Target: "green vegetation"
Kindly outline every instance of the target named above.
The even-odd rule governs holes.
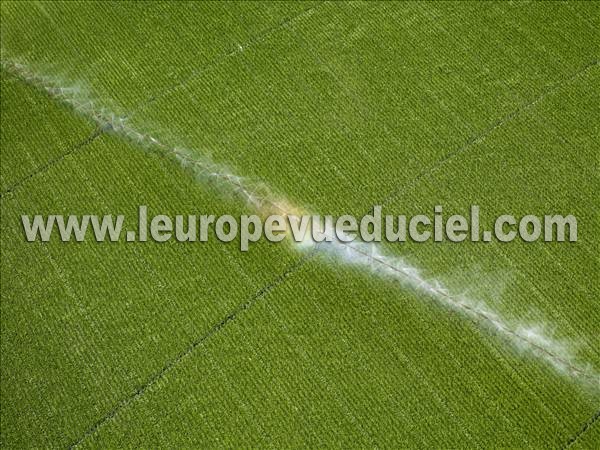
[[[237,243],[60,243],[25,243],[20,214],[122,214],[134,219],[139,204],[164,214],[239,214],[256,212],[217,185],[200,182],[168,158],[115,134],[99,130],[96,123],[12,72],[3,70],[1,103],[1,444],[6,447],[126,447],[379,446],[462,447],[467,446],[558,447],[577,437],[576,447],[593,448],[600,446],[600,388],[556,370],[530,352],[516,350],[506,337],[391,279],[283,245],[261,243],[242,254]],[[88,96],[166,143],[215,160],[249,179],[263,182],[292,203],[322,213],[363,215],[377,202],[390,214],[432,213],[434,205],[444,205],[445,214],[466,213],[471,204],[479,204],[488,220],[499,214],[576,214],[580,240],[573,244],[479,243],[386,245],[387,252],[404,258],[430,276],[485,303],[515,324],[544,325],[549,333],[570,344],[590,373],[600,373],[598,162],[600,101],[600,4],[596,3],[226,3],[2,3],[2,61],[17,61],[68,86],[81,85]]]

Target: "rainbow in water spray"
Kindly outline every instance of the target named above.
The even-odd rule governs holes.
[[[321,242],[314,242],[307,232],[304,240],[296,245],[299,252],[311,249],[331,255],[339,264],[352,265],[367,268],[376,274],[396,280],[405,286],[423,293],[445,307],[449,307],[473,319],[482,326],[493,330],[516,348],[523,350],[545,361],[558,372],[596,387],[600,387],[600,376],[592,368],[578,360],[571,343],[551,337],[541,325],[524,325],[505,319],[482,302],[463,295],[455,295],[439,280],[424,277],[420,269],[396,256],[385,254],[381,246],[375,243],[345,242],[337,238],[344,233],[323,228],[321,232],[329,238]],[[85,94],[83,89],[67,85],[56,78],[40,74],[32,70],[26,65],[10,60],[2,60],[2,68],[28,83],[46,91],[50,96],[71,106],[74,110],[95,122],[100,130],[118,135],[136,144],[173,158],[184,168],[193,172],[197,178],[203,181],[217,182],[222,191],[236,194],[261,215],[276,214],[293,217],[306,214],[302,208],[295,206],[282,197],[277,195],[264,183],[251,181],[214,162],[207,157],[188,150],[168,145],[150,134],[141,132],[129,124],[127,118],[113,113],[98,101]]]

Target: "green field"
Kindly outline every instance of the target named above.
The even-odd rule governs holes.
[[[1,2],[1,49],[2,53],[0,187],[1,322],[0,443],[5,448],[88,447],[102,448],[419,447],[600,448],[600,217],[598,208],[600,147],[600,2],[286,3],[93,3]],[[385,253],[418,267],[424,275],[489,306],[513,327],[530,326],[566,345],[586,379],[561,369],[535,351],[515,345],[511,337],[393,278],[320,252],[299,252],[292,245],[261,242],[240,253],[238,243],[118,242],[25,242],[21,214],[123,214],[133,220],[139,205],[148,205],[152,214],[249,214],[257,212],[223,184],[199,177],[159,149],[126,133],[131,129],[216,163],[302,208],[324,214],[365,214],[377,203],[389,214],[431,214],[435,205],[444,205],[446,214],[467,213],[471,204],[481,205],[488,226],[497,214],[575,214],[580,235],[577,243],[465,242],[382,244]],[[77,101],[93,101],[93,109],[47,88],[77,87]],[[127,128],[106,127],[110,113],[127,118]]]

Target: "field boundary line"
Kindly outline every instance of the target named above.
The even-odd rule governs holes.
[[[600,61],[596,59],[587,63],[576,72],[567,77],[557,81],[551,86],[542,92],[539,96],[528,102],[519,106],[515,109],[494,122],[480,132],[470,138],[460,147],[445,154],[431,165],[423,170],[414,178],[403,187],[392,192],[382,200],[381,205],[385,206],[397,199],[402,194],[407,190],[412,188],[427,176],[435,171],[452,159],[468,150],[476,144],[483,141],[496,130],[502,127],[541,102],[546,98],[559,90],[564,86],[575,80],[599,64]]]
[[[138,111],[148,106],[167,95],[185,86],[210,69],[217,66],[223,61],[236,56],[249,48],[251,48],[263,42],[268,38],[282,29],[304,16],[311,14],[324,3],[320,3],[303,10],[298,13],[264,29],[253,35],[242,44],[238,44],[236,48],[226,53],[222,53],[193,71],[176,83],[151,96],[137,105],[134,110],[133,115]]]
[[[248,309],[258,300],[282,283],[302,265],[315,255],[314,251],[299,260],[303,262],[297,267],[287,268],[270,283],[261,289],[247,301],[242,303],[223,319],[196,340],[174,358],[167,361],[160,371],[151,376],[148,381],[120,401],[106,414],[92,425],[70,448],[77,446],[136,399],[145,393],[147,389],[158,381],[196,348],[213,335],[217,333],[244,311]],[[179,159],[181,163],[194,164],[198,162],[175,148],[171,148],[149,135],[144,135],[124,125],[122,118],[115,118],[112,114],[108,115],[104,110],[95,111],[92,105],[92,110],[85,109],[83,112],[91,113],[91,119],[97,122],[99,134],[105,131],[113,131],[118,135],[139,144],[147,143],[158,147],[167,154],[171,153]],[[576,77],[598,63],[594,61],[570,77],[556,83],[539,97],[524,105],[519,106],[509,114],[497,120],[453,152],[463,151],[475,143],[483,139],[493,131],[511,120],[525,110],[541,101],[568,81]],[[61,89],[50,84],[44,84],[44,77],[34,73],[29,73],[32,83],[45,89],[51,97],[68,101],[77,108],[76,100],[69,98],[65,99]],[[217,171],[214,175],[245,193],[244,185],[240,184],[239,177],[226,173],[221,173]],[[259,201],[259,206],[266,202],[278,209],[282,208],[267,197]],[[412,187],[418,179],[412,179],[402,189]],[[439,160],[428,171],[432,171],[440,164]],[[543,352],[555,360],[555,355],[548,352]],[[27,69],[22,66],[16,69],[24,69],[23,73],[27,74]]]
[[[115,416],[124,408],[141,396],[152,386],[161,379],[184,358],[205,341],[217,333],[260,299],[268,294],[286,281],[289,277],[316,254],[312,252],[287,268],[270,283],[258,290],[255,294],[232,310],[227,316],[190,344],[173,359],[168,360],[162,368],[148,379],[146,383],[139,387],[132,393],[120,401],[106,414],[86,431],[80,439],[70,446],[72,448],[77,446]],[[467,150],[475,144],[483,140],[494,131],[512,120],[523,112],[528,110],[572,80],[576,78],[598,64],[596,59],[569,77],[557,81],[536,98],[529,102],[518,106],[511,112],[493,122],[476,135],[468,139],[463,145],[447,154],[406,184],[401,190],[392,191],[384,200],[384,204],[396,198],[407,188],[413,187],[423,178],[437,169],[450,159]],[[96,133],[101,134],[104,129],[100,128]],[[227,182],[232,183],[231,177],[227,177]],[[597,417],[592,420],[592,425],[597,419]],[[288,19],[288,23],[294,19]]]
[[[88,136],[84,139],[74,144],[67,150],[35,168],[32,172],[18,179],[8,186],[0,194],[0,200],[10,193],[17,189],[30,179],[46,172],[54,166],[58,164],[71,155],[76,153],[91,143],[102,134],[102,130],[100,127],[96,127],[96,129]]]
[[[577,433],[570,437],[562,448],[564,450],[571,448],[583,435],[597,423],[600,418],[600,409],[594,413],[591,418],[586,421]]]
[[[94,434],[105,424],[117,416],[119,412],[140,397],[150,388],[162,379],[184,359],[192,354],[194,350],[235,320],[242,314],[248,310],[257,302],[288,280],[290,276],[302,267],[315,256],[315,250],[301,257],[290,265],[270,282],[258,290],[246,300],[239,304],[233,309],[222,319],[211,327],[203,334],[194,340],[183,350],[173,358],[167,361],[158,372],[153,373],[144,383],[124,398],[120,400],[117,404],[89,428],[76,440],[68,446],[69,450],[75,448],[82,444],[88,437]]]
[[[249,38],[244,44],[240,44],[234,49],[226,53],[220,53],[203,65],[193,71],[177,83],[172,85],[140,102],[134,107],[130,117],[133,116],[141,110],[161,98],[193,81],[198,76],[218,65],[228,58],[233,57],[247,49],[261,43],[266,39],[275,33],[304,16],[310,14],[322,5],[321,3],[305,9],[293,16],[287,18],[258,32]],[[62,162],[65,158],[91,143],[105,131],[102,127],[98,127],[85,139],[73,145],[70,149],[39,166],[30,173],[17,180],[7,187],[4,191],[0,192],[0,200],[7,194],[12,192],[30,179],[46,171],[56,164]],[[17,74],[17,78],[28,84],[32,85],[21,76]],[[53,97],[50,93],[49,97]]]

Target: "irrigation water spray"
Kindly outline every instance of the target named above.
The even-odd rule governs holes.
[[[600,388],[600,375],[577,359],[571,343],[554,338],[540,325],[530,326],[509,321],[493,311],[482,302],[463,295],[454,295],[441,281],[423,276],[421,270],[399,257],[384,254],[379,244],[360,242],[344,242],[336,237],[341,234],[323,229],[323,234],[332,233],[331,239],[316,243],[309,238],[296,245],[301,252],[311,247],[330,255],[339,263],[367,268],[381,276],[389,277],[412,289],[422,292],[442,305],[453,309],[473,319],[483,327],[491,328],[516,348],[534,355],[545,361],[558,372]],[[101,131],[113,133],[149,150],[156,151],[175,160],[184,168],[191,171],[201,181],[218,183],[222,192],[234,193],[261,214],[300,215],[302,208],[296,207],[282,197],[275,195],[267,185],[261,182],[252,182],[204,156],[199,156],[194,152],[165,144],[151,134],[141,132],[129,124],[127,118],[113,113],[100,102],[86,94],[85,90],[80,87],[70,86],[56,78],[41,74],[32,70],[25,64],[2,59],[2,68],[30,84],[47,92],[50,96],[71,106],[74,110],[95,122]]]

